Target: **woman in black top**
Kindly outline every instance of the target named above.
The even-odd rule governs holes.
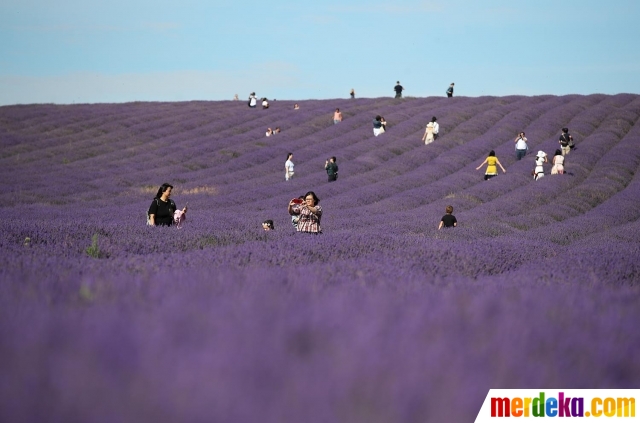
[[[170,197],[173,186],[165,182],[159,189],[156,196],[152,202],[148,212],[149,218],[149,225],[154,226],[171,226],[173,223],[173,218],[174,214],[177,209],[175,202],[168,197]],[[188,207],[184,207],[183,213],[186,213]]]

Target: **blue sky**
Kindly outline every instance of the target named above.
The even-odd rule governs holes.
[[[635,45],[640,37],[640,1],[544,0],[425,1],[401,0],[390,2],[362,0],[309,2],[286,0],[267,1],[117,0],[2,0],[0,7],[0,104],[213,100],[231,99],[236,92],[243,100],[253,90],[260,96],[279,99],[314,99],[347,97],[352,87],[359,97],[392,96],[396,80],[400,80],[408,97],[442,96],[450,82],[456,82],[456,96],[618,93],[640,93],[640,49]]]

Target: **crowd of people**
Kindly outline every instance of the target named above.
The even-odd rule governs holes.
[[[292,224],[298,232],[312,233],[317,234],[321,233],[320,222],[323,210],[319,204],[319,199],[313,191],[309,191],[304,195],[290,201],[288,207],[288,212],[291,216]],[[170,199],[173,186],[167,183],[160,187],[147,212],[147,224],[153,226],[169,226],[183,222],[186,218],[187,206],[179,210],[174,201]],[[565,174],[566,157],[575,146],[573,138],[565,126],[562,131],[558,141],[560,148],[556,150],[551,162],[552,166],[550,175]],[[495,151],[491,150],[486,158],[475,170],[479,170],[486,164],[484,180],[488,180],[498,175],[498,167],[505,174],[506,170],[496,156]],[[535,166],[531,173],[535,181],[545,177],[545,165],[549,163],[547,155],[544,151],[539,150],[535,157]],[[518,133],[514,140],[516,160],[521,160],[527,156],[529,148],[528,141],[523,131]],[[435,141],[439,134],[439,125],[435,116],[426,125],[422,141],[427,145]],[[335,182],[338,178],[337,158],[333,156],[326,159],[324,167],[328,178],[328,182]],[[446,206],[445,214],[440,221],[438,229],[456,227],[458,222],[453,214],[453,206]],[[386,131],[387,123],[383,116],[377,115],[373,121],[373,130],[374,136],[379,136]],[[294,176],[293,152],[289,152],[286,157],[285,166],[285,181],[290,181]],[[343,121],[342,112],[337,107],[333,114],[333,123],[337,124]],[[248,106],[253,108],[257,107],[257,98],[254,91],[249,96]],[[261,224],[265,231],[274,230],[273,220],[266,220]],[[403,89],[398,80],[395,88],[396,98],[401,98]],[[276,126],[275,130],[268,128],[265,136],[271,136],[280,132],[280,128]],[[453,96],[453,82],[447,91],[448,98]],[[265,96],[263,100],[263,108],[268,108],[268,101]],[[355,99],[355,91],[351,88],[350,96]],[[299,110],[299,106],[296,102],[293,110]]]

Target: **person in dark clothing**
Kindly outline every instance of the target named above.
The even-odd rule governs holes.
[[[385,131],[384,126],[383,128],[382,118],[379,114],[374,118],[373,123],[373,130],[374,136],[378,136],[379,135]]]
[[[148,210],[148,224],[151,226],[171,226],[174,221],[174,214],[177,209],[175,202],[169,198],[172,192],[173,186],[165,182],[159,189]],[[185,206],[182,210],[183,214],[187,212],[187,207]]]
[[[329,159],[326,160],[325,165],[325,169],[327,173],[328,177],[328,182],[336,181],[338,176],[338,166],[336,162],[336,157],[334,156]]]
[[[398,82],[397,80],[397,84],[394,88],[395,93],[395,98],[401,98],[402,96],[402,92],[404,89],[400,84],[399,80]]]
[[[455,227],[457,226],[457,222],[456,217],[452,215],[453,209],[454,208],[450,205],[446,207],[446,213],[442,218],[438,228],[439,230],[443,227]]]
[[[451,83],[449,87],[446,92],[448,98],[449,98],[453,97],[454,87],[454,83]]]
[[[561,149],[562,155],[564,156],[568,155],[571,149],[574,145],[573,138],[569,133],[569,132],[568,128],[562,128],[562,134],[560,135],[559,142]]]

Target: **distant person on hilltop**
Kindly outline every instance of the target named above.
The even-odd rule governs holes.
[[[285,163],[285,180],[288,181],[294,176],[294,164],[292,161],[293,157],[293,153],[288,153],[286,162]]]
[[[238,101],[239,99],[238,94],[235,94],[233,99],[234,101]]]
[[[569,132],[568,128],[562,128],[562,134],[561,134],[559,139],[559,143],[561,147],[562,155],[564,156],[568,155],[571,149],[574,145],[573,138],[569,133]]]
[[[525,136],[525,132],[520,132],[514,141],[515,145],[516,156],[517,160],[522,160],[520,159],[524,158],[527,153],[528,149],[527,139]]]
[[[294,106],[294,110],[299,110],[300,109],[298,104],[296,103]]]
[[[457,222],[456,218],[452,214],[453,210],[453,206],[449,205],[448,204],[445,211],[446,213],[442,218],[439,225],[438,230],[439,230],[443,227],[455,227],[457,226]]]
[[[434,141],[437,140],[439,133],[439,125],[435,116],[433,116],[431,121],[433,124],[433,131]]]
[[[383,118],[379,115],[377,115],[374,120],[373,123],[373,130],[374,136],[377,136],[384,132],[384,131],[381,120]]]
[[[262,108],[264,109],[268,109],[269,107],[269,103],[266,97],[262,99]]]
[[[255,92],[252,92],[249,97],[248,105],[249,107],[254,108],[257,106],[257,98],[255,94]]]
[[[551,175],[559,174],[563,174],[564,172],[564,166],[565,156],[563,156],[561,151],[560,149],[556,149],[555,154],[552,160],[552,164],[553,164],[551,171]]]
[[[336,181],[338,176],[338,166],[336,162],[336,157],[334,156],[326,160],[325,165],[325,169],[327,173],[328,177],[328,182]]]
[[[504,174],[506,171],[499,161],[495,155],[495,151],[491,150],[488,156],[475,170],[479,170],[484,164],[487,164],[487,168],[485,173],[484,180],[488,180],[493,177],[498,175],[497,164],[502,170]]]
[[[320,200],[313,191],[308,191],[304,197],[304,201],[301,205],[295,200],[290,200],[288,207],[288,213],[293,216],[298,215],[299,217],[296,228],[298,232],[314,234],[322,234],[320,223],[322,215],[322,207],[318,204]]]
[[[343,118],[342,113],[341,113],[339,108],[336,108],[336,109],[333,115],[333,120],[334,124],[337,124],[341,122]]]
[[[402,92],[404,89],[400,84],[399,80],[398,82],[397,80],[397,84],[394,88],[395,93],[395,98],[401,98],[402,96]]]
[[[355,99],[355,90],[352,88],[350,91],[350,97],[351,99]]]
[[[446,92],[448,98],[449,98],[453,97],[454,87],[454,83],[451,83],[449,87]]]

